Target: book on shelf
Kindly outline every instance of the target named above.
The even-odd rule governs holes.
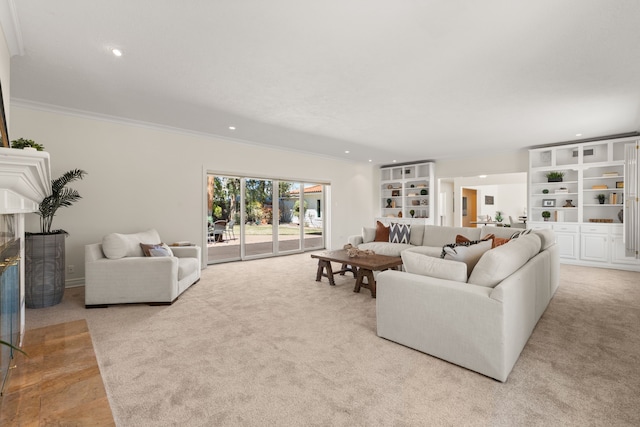
[[[592,189],[596,190],[597,189],[608,189],[608,186],[603,184],[601,185],[594,185],[593,184]]]
[[[618,198],[616,193],[611,193],[609,197],[609,203],[612,204],[617,204],[618,202]]]
[[[616,172],[604,172],[603,174],[602,172],[602,177],[617,177],[618,175],[618,173]]]

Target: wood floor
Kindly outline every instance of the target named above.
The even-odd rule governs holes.
[[[9,385],[0,401],[0,426],[115,426],[97,362],[88,328],[85,320],[70,322],[26,331],[24,349],[30,357],[18,353],[14,360],[16,367],[11,373]]]

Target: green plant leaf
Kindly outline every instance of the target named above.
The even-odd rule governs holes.
[[[9,347],[16,351],[17,351],[25,355],[26,356],[28,356],[28,354],[21,349],[13,345],[12,344],[2,340],[0,340],[0,345],[4,345]]]

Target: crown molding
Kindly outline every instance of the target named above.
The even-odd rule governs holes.
[[[2,0],[0,3],[0,21],[7,45],[11,56],[19,55],[20,56],[24,55],[24,48],[21,30],[14,0]]]
[[[245,139],[229,137],[229,136],[186,129],[164,125],[156,123],[130,119],[119,116],[115,116],[83,110],[76,109],[45,103],[38,102],[12,97],[10,103],[10,107],[15,107],[64,115],[92,120],[96,120],[118,124],[144,128],[152,130],[210,139],[213,138],[221,141],[268,149],[283,152],[294,153],[340,161],[347,163],[365,163],[324,154],[314,153],[300,149],[280,147]]]

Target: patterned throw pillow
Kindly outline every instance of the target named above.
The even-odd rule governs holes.
[[[167,245],[163,243],[157,244],[146,244],[140,243],[143,252],[146,257],[168,257],[173,256],[171,249]]]
[[[390,226],[389,243],[399,243],[408,244],[410,240],[410,224],[405,224],[391,223]]]
[[[531,233],[532,229],[524,229],[526,230],[515,232],[510,238],[511,240],[528,234]]]

